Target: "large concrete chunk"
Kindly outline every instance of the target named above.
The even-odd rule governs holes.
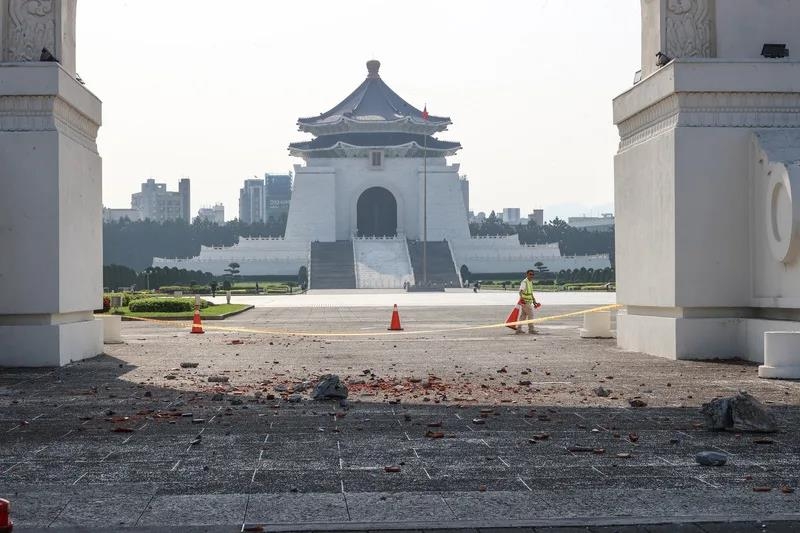
[[[728,398],[719,398],[703,405],[701,411],[706,418],[706,428],[713,430],[740,431],[770,433],[778,430],[775,419],[759,401],[745,391],[741,391],[736,396]]]
[[[346,399],[348,396],[348,389],[340,380],[339,376],[327,374],[322,376],[316,386],[311,396],[314,400]]]

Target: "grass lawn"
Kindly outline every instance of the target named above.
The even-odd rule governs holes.
[[[165,312],[135,313],[130,311],[128,307],[122,307],[118,309],[118,314],[125,316],[154,319],[182,319],[191,320],[194,315],[194,311],[186,312]],[[202,318],[211,317],[215,317],[229,313],[239,311],[250,306],[241,304],[219,304],[221,305],[210,306],[199,311]]]

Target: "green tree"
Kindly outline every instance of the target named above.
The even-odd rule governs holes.
[[[240,264],[235,262],[233,262],[228,265],[228,268],[224,269],[227,272],[231,279],[235,279],[235,277],[239,274],[240,270]]]
[[[302,290],[305,290],[308,286],[308,272],[306,266],[301,266],[298,273],[298,282]]]
[[[472,279],[472,276],[470,271],[468,267],[464,264],[460,267],[460,273],[462,281],[466,281]]]
[[[107,265],[116,264],[139,270],[151,266],[154,257],[178,258],[186,258],[198,255],[202,246],[232,246],[239,242],[239,236],[250,237],[279,237],[284,235],[286,220],[285,216],[277,220],[265,223],[244,224],[237,220],[230,221],[221,225],[205,220],[196,220],[192,225],[180,220],[157,222],[151,220],[133,221],[126,219],[104,223],[103,230],[103,263]]]

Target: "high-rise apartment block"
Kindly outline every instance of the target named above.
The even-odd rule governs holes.
[[[528,216],[529,221],[533,221],[536,225],[540,226],[544,226],[544,218],[543,209],[534,209]]]
[[[265,174],[265,222],[275,222],[288,215],[292,192],[292,174]]]
[[[240,189],[239,216],[240,221],[247,223],[264,222],[275,222],[288,215],[292,192],[292,174],[272,174],[266,173],[264,180],[257,178],[245,180],[243,188]]]
[[[225,223],[224,210],[224,204],[219,203],[211,207],[203,207],[198,210],[197,219],[204,220],[221,225]]]
[[[264,217],[264,181],[257,178],[255,179],[248,179],[244,181],[244,187],[240,189],[239,208],[239,220],[244,223],[262,222]]]
[[[132,195],[131,200],[131,207],[141,213],[141,218],[161,222],[178,219],[191,223],[190,200],[190,179],[180,179],[178,192],[167,191],[166,184],[156,183],[154,179],[148,179],[141,187],[141,191]]]

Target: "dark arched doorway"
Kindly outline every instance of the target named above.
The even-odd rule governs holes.
[[[391,192],[381,187],[373,187],[364,191],[359,198],[357,204],[357,235],[363,237],[378,236],[394,236],[397,232],[397,203]]]

